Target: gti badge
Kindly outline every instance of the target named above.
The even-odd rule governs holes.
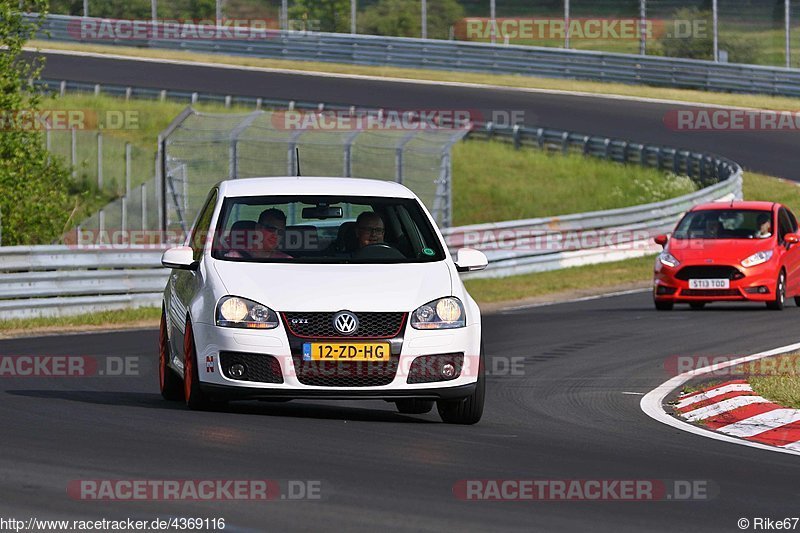
[[[359,326],[359,321],[355,314],[348,311],[343,311],[334,315],[333,320],[334,329],[338,332],[344,335],[351,335],[357,331]]]
[[[293,325],[307,324],[310,322],[307,318],[294,318],[290,320]]]

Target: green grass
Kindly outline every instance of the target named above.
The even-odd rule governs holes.
[[[115,311],[109,311],[65,317],[45,318],[19,319],[0,321],[0,332],[22,332],[65,329],[85,326],[92,327],[109,327],[142,323],[146,325],[153,325],[160,317],[161,308],[140,308]]]
[[[746,172],[743,187],[743,197],[748,200],[769,201],[781,203],[790,208],[795,214],[800,213],[800,184],[794,182],[757,173]]]
[[[531,148],[514,149],[510,144],[497,141],[466,141],[453,147],[453,169],[454,225],[460,225],[558,215],[624,207],[663,200],[693,192],[698,188],[689,178],[670,175],[662,171],[631,164],[627,165],[577,154],[548,153]]]
[[[398,78],[404,79],[470,83],[475,84],[549,90],[576,91],[589,93],[651,98],[778,110],[796,110],[800,104],[800,99],[796,98],[723,93],[633,85],[514,75],[503,75],[441,71],[430,69],[416,69],[357,65],[233,56],[169,50],[159,50],[117,46],[91,45],[40,40],[30,42],[29,46],[39,48],[83,51],[88,52],[212,63],[265,68]]]
[[[557,293],[585,289],[600,289],[630,283],[647,281],[652,275],[654,256],[645,257],[614,262],[576,267],[553,271],[521,275],[504,278],[467,280],[465,283],[471,295],[480,303],[490,303],[511,301]]]
[[[768,372],[762,359],[760,368],[764,368],[763,375],[751,376],[748,380],[754,391],[758,394],[782,406],[796,409],[800,409],[800,354],[796,353],[769,359],[769,368],[774,368],[775,372]]]

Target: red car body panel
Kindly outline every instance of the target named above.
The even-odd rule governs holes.
[[[800,296],[800,244],[787,244],[783,238],[786,234],[798,231],[795,216],[783,205],[770,202],[715,202],[696,206],[689,212],[713,210],[753,210],[771,212],[772,236],[767,238],[670,239],[663,249],[680,262],[675,268],[665,264],[657,257],[655,264],[653,293],[656,302],[686,303],[720,301],[750,301],[769,302],[775,300],[778,277],[782,269],[786,274],[786,297]],[[689,289],[689,278],[729,278],[730,287],[726,289]],[[772,257],[762,264],[745,268],[741,262],[755,253],[770,250],[774,253]],[[782,208],[789,215],[793,230],[786,232],[786,223],[782,228],[780,221]]]

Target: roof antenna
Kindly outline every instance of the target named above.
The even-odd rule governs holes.
[[[296,176],[299,177],[301,176],[300,158],[299,155],[299,147],[295,147],[296,163]]]

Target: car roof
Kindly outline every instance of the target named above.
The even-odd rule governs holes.
[[[323,177],[260,177],[229,180],[219,182],[220,194],[225,197],[300,195],[330,195],[405,198],[417,198],[412,191],[400,184],[390,181],[355,178]]]
[[[781,205],[774,202],[758,201],[736,201],[732,202],[713,202],[701,204],[694,207],[691,211],[710,210],[736,209],[757,210],[764,210],[771,211],[774,205]]]

